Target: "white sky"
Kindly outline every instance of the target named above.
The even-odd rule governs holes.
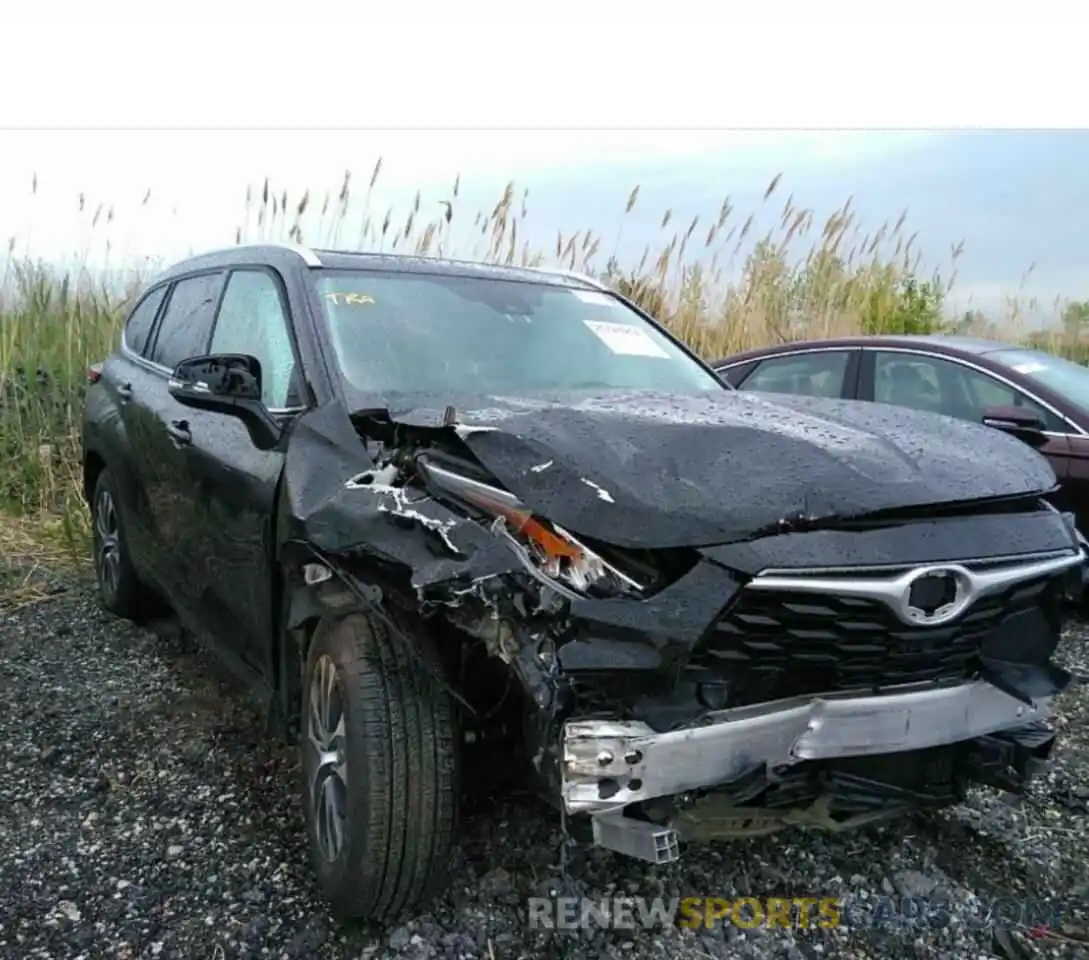
[[[1071,3],[1035,2],[1030,18],[1013,2],[912,3],[910,14],[862,2],[777,3],[773,14],[687,2],[670,3],[668,19],[646,2],[553,3],[520,9],[496,2],[416,3],[411,18],[334,2],[308,6],[306,17],[286,15],[295,3],[192,0],[185,16],[149,13],[144,5],[102,2],[89,12],[71,3],[39,4],[33,14],[0,14],[0,240],[41,256],[100,255],[108,237],[112,256],[171,256],[231,240],[242,218],[246,186],[269,176],[277,192],[337,191],[345,168],[352,169],[355,193],[362,192],[378,155],[384,157],[377,205],[405,209],[417,187],[441,197],[459,172],[464,186],[493,200],[504,182],[562,184],[564,176],[598,177],[604,191],[624,193],[651,168],[720,199],[725,175],[763,184],[775,172],[848,169],[916,143],[922,134],[876,132],[866,138],[844,137],[836,128],[1089,125],[1084,78],[1084,42],[1089,12]],[[90,216],[100,204],[114,211],[113,223],[90,230]],[[826,128],[803,136],[751,127]],[[570,212],[532,208],[532,220]],[[891,195],[881,216],[899,213],[898,199]],[[608,235],[618,223],[587,223]]]
[[[293,206],[309,188],[316,209],[327,191],[337,195],[346,169],[352,170],[353,194],[364,194],[378,158],[383,159],[371,206],[381,212],[392,205],[403,221],[418,189],[441,198],[449,196],[456,175],[484,203],[493,203],[512,176],[532,189],[535,179],[595,175],[608,187],[618,183],[625,196],[651,165],[684,172],[689,183],[703,183],[708,165],[727,165],[734,176],[750,169],[765,185],[778,165],[834,166],[844,158],[844,136],[833,132],[718,131],[650,132],[632,131],[386,130],[382,131],[158,130],[0,130],[0,206],[5,227],[20,251],[51,258],[91,248],[96,261],[109,238],[114,251],[182,257],[189,249],[230,242],[244,217],[247,186],[258,193],[267,175],[277,196],[285,190]],[[923,134],[888,134],[851,142],[851,162],[895,150]],[[615,205],[619,217],[624,199]]]

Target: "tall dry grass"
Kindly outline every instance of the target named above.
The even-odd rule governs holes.
[[[247,192],[236,242],[283,239],[329,247],[453,257],[527,266],[555,266],[601,276],[638,301],[705,356],[718,356],[763,343],[857,332],[934,329],[944,323],[941,304],[955,277],[959,249],[954,250],[942,274],[920,277],[919,246],[904,213],[872,232],[861,231],[850,201],[824,221],[783,191],[779,175],[768,184],[761,209],[741,214],[727,197],[718,208],[680,223],[669,208],[661,212],[659,239],[647,246],[639,263],[622,268],[609,254],[641,197],[638,185],[631,192],[611,236],[589,229],[558,235],[549,249],[533,249],[526,241],[530,196],[510,182],[492,208],[468,213],[462,207],[460,178],[455,178],[435,217],[426,217],[419,192],[407,211],[373,209],[374,189],[382,170],[380,160],[359,191],[348,172],[337,190],[293,197],[268,182]],[[83,261],[60,273],[21,254],[10,256],[0,283],[0,502],[24,515],[58,517],[72,543],[81,542],[87,529],[80,488],[79,420],[87,365],[101,359],[113,348],[131,291],[113,291]],[[994,336],[1017,336],[1017,307],[1013,302],[1005,317],[962,319],[961,326]],[[113,209],[99,206],[91,213],[91,228],[108,232],[114,224]],[[759,235],[755,225],[771,216],[776,226]]]

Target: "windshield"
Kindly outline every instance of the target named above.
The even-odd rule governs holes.
[[[1041,384],[1066,398],[1071,402],[1089,412],[1089,368],[1056,356],[1039,351],[1010,349],[989,354],[991,358]]]
[[[433,392],[467,392],[493,394],[528,391],[547,393],[586,389],[621,390],[640,389],[684,393],[726,389],[723,384],[638,314],[607,293],[511,280],[398,272],[326,270],[315,273],[317,290],[340,371],[351,386],[366,393]]]

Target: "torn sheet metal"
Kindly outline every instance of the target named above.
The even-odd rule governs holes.
[[[655,595],[638,602],[622,599],[577,599],[570,604],[570,615],[577,620],[578,628],[571,640],[559,648],[559,660],[565,671],[659,670],[686,656],[705,633],[717,614],[733,597],[741,584],[730,572],[712,563],[701,562],[683,577]]]
[[[288,442],[282,495],[285,523],[280,540],[302,540],[329,554],[363,553],[376,559],[395,563],[411,570],[413,587],[422,588],[449,580],[479,581],[518,568],[513,556],[483,526],[442,506],[421,489],[391,486],[392,474],[379,468],[371,451],[356,432],[342,405],[330,404],[306,414],[297,421]],[[416,530],[420,536],[406,536],[406,530]]]
[[[398,469],[376,463],[379,444],[361,439],[343,407],[333,404],[304,415],[294,426],[286,455],[281,541],[307,542],[324,554],[342,556],[354,554],[397,564],[410,572],[413,588],[443,587],[436,597],[452,601],[500,575],[525,572],[516,554],[485,525],[446,508],[421,486],[395,486]],[[637,604],[623,599],[569,598],[567,623],[577,624],[558,645],[558,663],[564,671],[657,671],[685,657],[741,584],[733,574],[717,564],[705,561],[696,564],[685,576]]]
[[[1020,441],[979,425],[890,405],[783,396],[772,399],[726,390],[687,395],[637,392],[557,399],[405,396],[390,404],[390,417],[395,423],[441,430],[448,405],[457,409],[456,435],[497,480],[534,511],[580,535],[631,548],[698,546],[742,540],[786,521],[857,517],[876,512],[1047,492],[1057,483],[1048,462]]]

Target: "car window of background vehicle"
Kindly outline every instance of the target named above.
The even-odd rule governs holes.
[[[877,351],[874,355],[874,400],[946,415],[969,421],[981,422],[985,408],[1005,405],[1023,407],[1038,415],[1048,430],[1062,431],[1066,428],[1059,419],[1021,392],[988,375],[947,359],[902,353]]]
[[[181,279],[174,284],[148,359],[172,370],[182,360],[207,353],[216,306],[223,281],[223,273],[212,273]]]
[[[342,375],[356,388],[365,392],[406,391],[467,391],[494,393],[516,390],[639,389],[684,392],[728,389],[661,332],[620,301],[602,292],[507,280],[367,271],[324,271],[317,275],[316,285]]]
[[[270,409],[281,409],[287,406],[295,362],[289,334],[289,320],[280,297],[277,284],[272,275],[262,270],[235,270],[230,275],[214,326],[210,349],[212,353],[239,353],[252,355],[260,361],[262,380],[262,402]]]
[[[990,357],[1061,395],[1076,406],[1089,413],[1089,368],[1057,356],[1030,350],[1003,350],[994,352]]]
[[[834,398],[842,397],[843,380],[849,357],[848,351],[820,351],[807,354],[769,359],[760,363],[755,370],[743,383],[743,389],[750,390]]]

